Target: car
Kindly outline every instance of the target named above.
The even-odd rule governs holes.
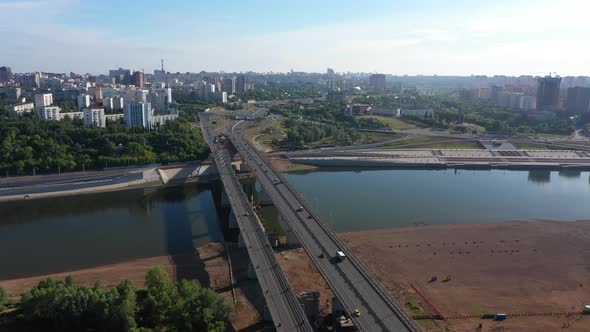
[[[356,317],[360,317],[360,313],[361,314],[359,309],[355,309],[353,313],[354,316]]]
[[[319,258],[324,258],[325,257],[324,253],[320,253],[322,254],[318,255]]]
[[[308,215],[307,218],[308,219],[313,219],[313,216],[312,215]]]
[[[298,208],[297,207],[297,212],[299,212],[303,211],[304,208],[301,206]]]

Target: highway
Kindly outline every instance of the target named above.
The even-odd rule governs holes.
[[[252,264],[255,269],[256,275],[275,327],[276,331],[313,331],[298,300],[289,285],[286,275],[282,270],[277,260],[274,252],[251,204],[245,194],[231,163],[231,158],[227,150],[219,146],[214,140],[214,135],[211,129],[203,126],[203,133],[214,157],[222,182],[225,191],[237,220],[239,228]]]
[[[360,331],[422,331],[396,300],[390,295],[352,254],[352,253],[323,220],[304,199],[269,162],[264,159],[257,150],[244,139],[234,125],[230,137],[231,141],[251,170],[256,173],[257,179],[267,193],[271,198],[291,229],[296,235],[312,260]],[[342,251],[346,254],[347,258],[339,262],[334,259],[337,251]],[[360,316],[356,317],[352,314],[356,309],[360,310]]]

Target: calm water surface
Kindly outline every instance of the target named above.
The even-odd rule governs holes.
[[[190,252],[193,248],[211,241],[222,241],[219,219],[212,192],[208,187],[174,187],[155,190],[140,190],[0,204],[0,280],[18,277],[58,272],[147,257]],[[427,170],[399,170],[325,171],[307,173],[287,174],[287,178],[337,231],[345,231],[404,226],[419,224],[475,223],[525,219],[590,220],[590,172],[509,171]],[[275,224],[278,213],[274,207],[263,208],[263,219],[270,224]]]
[[[0,204],[0,280],[4,279],[65,271],[147,257],[191,252],[193,247],[213,241],[223,241],[211,190],[198,187],[170,187],[147,191],[142,189],[118,192]]]

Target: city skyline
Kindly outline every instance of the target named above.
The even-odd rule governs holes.
[[[550,72],[563,76],[590,76],[590,70],[584,57],[590,50],[590,45],[584,41],[590,30],[583,17],[590,7],[585,1],[571,0],[556,3],[552,1],[502,1],[489,5],[475,4],[462,0],[457,0],[443,5],[432,0],[409,4],[397,2],[375,1],[368,3],[326,1],[319,4],[306,1],[295,4],[278,4],[267,1],[245,4],[232,0],[223,8],[232,8],[224,13],[213,3],[155,2],[116,2],[86,3],[77,0],[35,1],[0,0],[0,29],[4,34],[3,64],[12,67],[13,72],[47,71],[54,72],[106,73],[110,68],[129,67],[149,72],[160,67],[160,59],[164,57],[168,71],[281,72],[295,71],[324,72],[326,67],[335,68],[337,72],[376,72],[401,75],[524,75],[543,76]]]

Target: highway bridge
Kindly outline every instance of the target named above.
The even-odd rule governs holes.
[[[227,150],[215,142],[213,131],[209,128],[203,127],[204,136],[210,148],[218,169],[223,186],[231,205],[232,211],[236,218],[241,235],[247,250],[253,267],[275,327],[276,331],[314,331],[308,321],[298,300],[292,290],[285,274],[280,267],[273,250],[251,204],[245,194],[231,163],[231,158]]]
[[[354,257],[352,253],[327,224],[306,201],[286,180],[252,145],[244,139],[239,131],[239,125],[233,125],[229,137],[234,146],[252,171],[256,174],[257,179],[281,213],[288,225],[296,236],[343,306],[352,319],[356,327],[361,331],[421,331],[413,319],[407,314],[399,303],[388,293],[362,264]],[[347,258],[341,261],[336,261],[335,256],[338,251],[343,251]],[[361,314],[357,317],[351,313],[358,309]]]

